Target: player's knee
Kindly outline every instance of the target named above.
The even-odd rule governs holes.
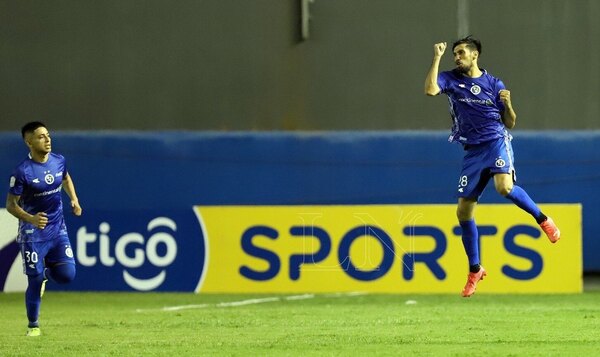
[[[457,209],[456,214],[459,221],[467,221],[473,219],[473,210],[468,207],[463,207],[459,206]]]
[[[60,284],[64,284],[69,283],[74,280],[76,272],[74,264],[62,264],[56,266],[52,268],[50,273],[52,280]]]
[[[495,186],[496,190],[500,195],[505,196],[509,194],[512,190],[513,186],[512,184],[499,184]]]
[[[477,199],[460,198],[457,207],[456,214],[459,221],[466,221],[474,219],[474,210],[477,203]]]

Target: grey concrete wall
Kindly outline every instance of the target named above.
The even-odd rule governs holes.
[[[442,129],[450,127],[445,98],[425,98],[422,88],[435,41],[455,41],[461,29],[480,37],[484,44],[480,65],[502,79],[512,91],[519,129],[600,129],[600,20],[600,2],[593,0],[484,1],[464,0],[317,0],[312,4],[311,39],[299,42],[299,0],[167,0],[45,1],[1,1],[0,11],[0,130],[17,130],[24,121],[43,119],[55,130],[87,129],[188,130],[367,130]],[[466,16],[457,21],[459,3],[466,4]],[[446,68],[453,66],[449,55],[441,63]]]

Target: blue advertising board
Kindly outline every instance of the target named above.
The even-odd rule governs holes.
[[[205,265],[205,243],[193,206],[254,205],[435,204],[455,204],[454,190],[458,177],[462,152],[460,146],[447,143],[447,132],[272,132],[53,132],[53,151],[65,155],[85,213],[82,217],[66,216],[70,237],[79,260],[77,280],[69,288],[80,290],[140,290],[193,291]],[[600,226],[593,224],[600,211],[596,203],[600,201],[600,163],[593,148],[600,146],[600,132],[514,132],[514,144],[518,182],[537,203],[582,203],[583,267],[586,272],[600,271],[600,242],[592,237],[600,236]],[[0,133],[0,172],[5,179],[6,189],[0,191],[0,203],[5,201],[10,173],[14,166],[28,154],[19,133]],[[482,203],[508,203],[489,186],[481,198]],[[171,260],[176,251],[177,259]]]

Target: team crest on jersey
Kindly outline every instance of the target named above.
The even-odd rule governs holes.
[[[54,183],[54,176],[51,174],[46,174],[45,178],[44,178],[46,183],[50,185],[50,184]]]
[[[506,164],[506,162],[501,158],[497,158],[496,163],[495,161],[495,166],[500,168],[505,166]]]
[[[481,91],[481,90],[480,86],[476,85],[473,85],[470,89],[471,93],[475,95],[478,95]]]

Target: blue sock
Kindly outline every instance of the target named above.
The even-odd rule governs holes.
[[[544,217],[541,211],[535,203],[529,196],[520,186],[514,185],[510,193],[504,196],[509,199],[519,207],[525,211],[530,214],[539,222],[542,217]]]
[[[479,240],[477,227],[474,220],[467,221],[458,221],[462,229],[462,239],[463,245],[469,261],[469,265],[472,267],[480,264],[479,249],[479,245],[478,247]]]
[[[38,327],[38,321],[41,302],[40,292],[43,279],[43,274],[39,274],[33,276],[29,275],[27,276],[28,280],[28,286],[25,293],[25,299],[26,305],[27,315],[29,322],[29,327]]]
[[[65,284],[70,282],[74,279],[75,275],[75,264],[65,263],[63,264],[58,264],[46,269],[45,272],[48,278],[49,278],[54,282],[61,284]]]

